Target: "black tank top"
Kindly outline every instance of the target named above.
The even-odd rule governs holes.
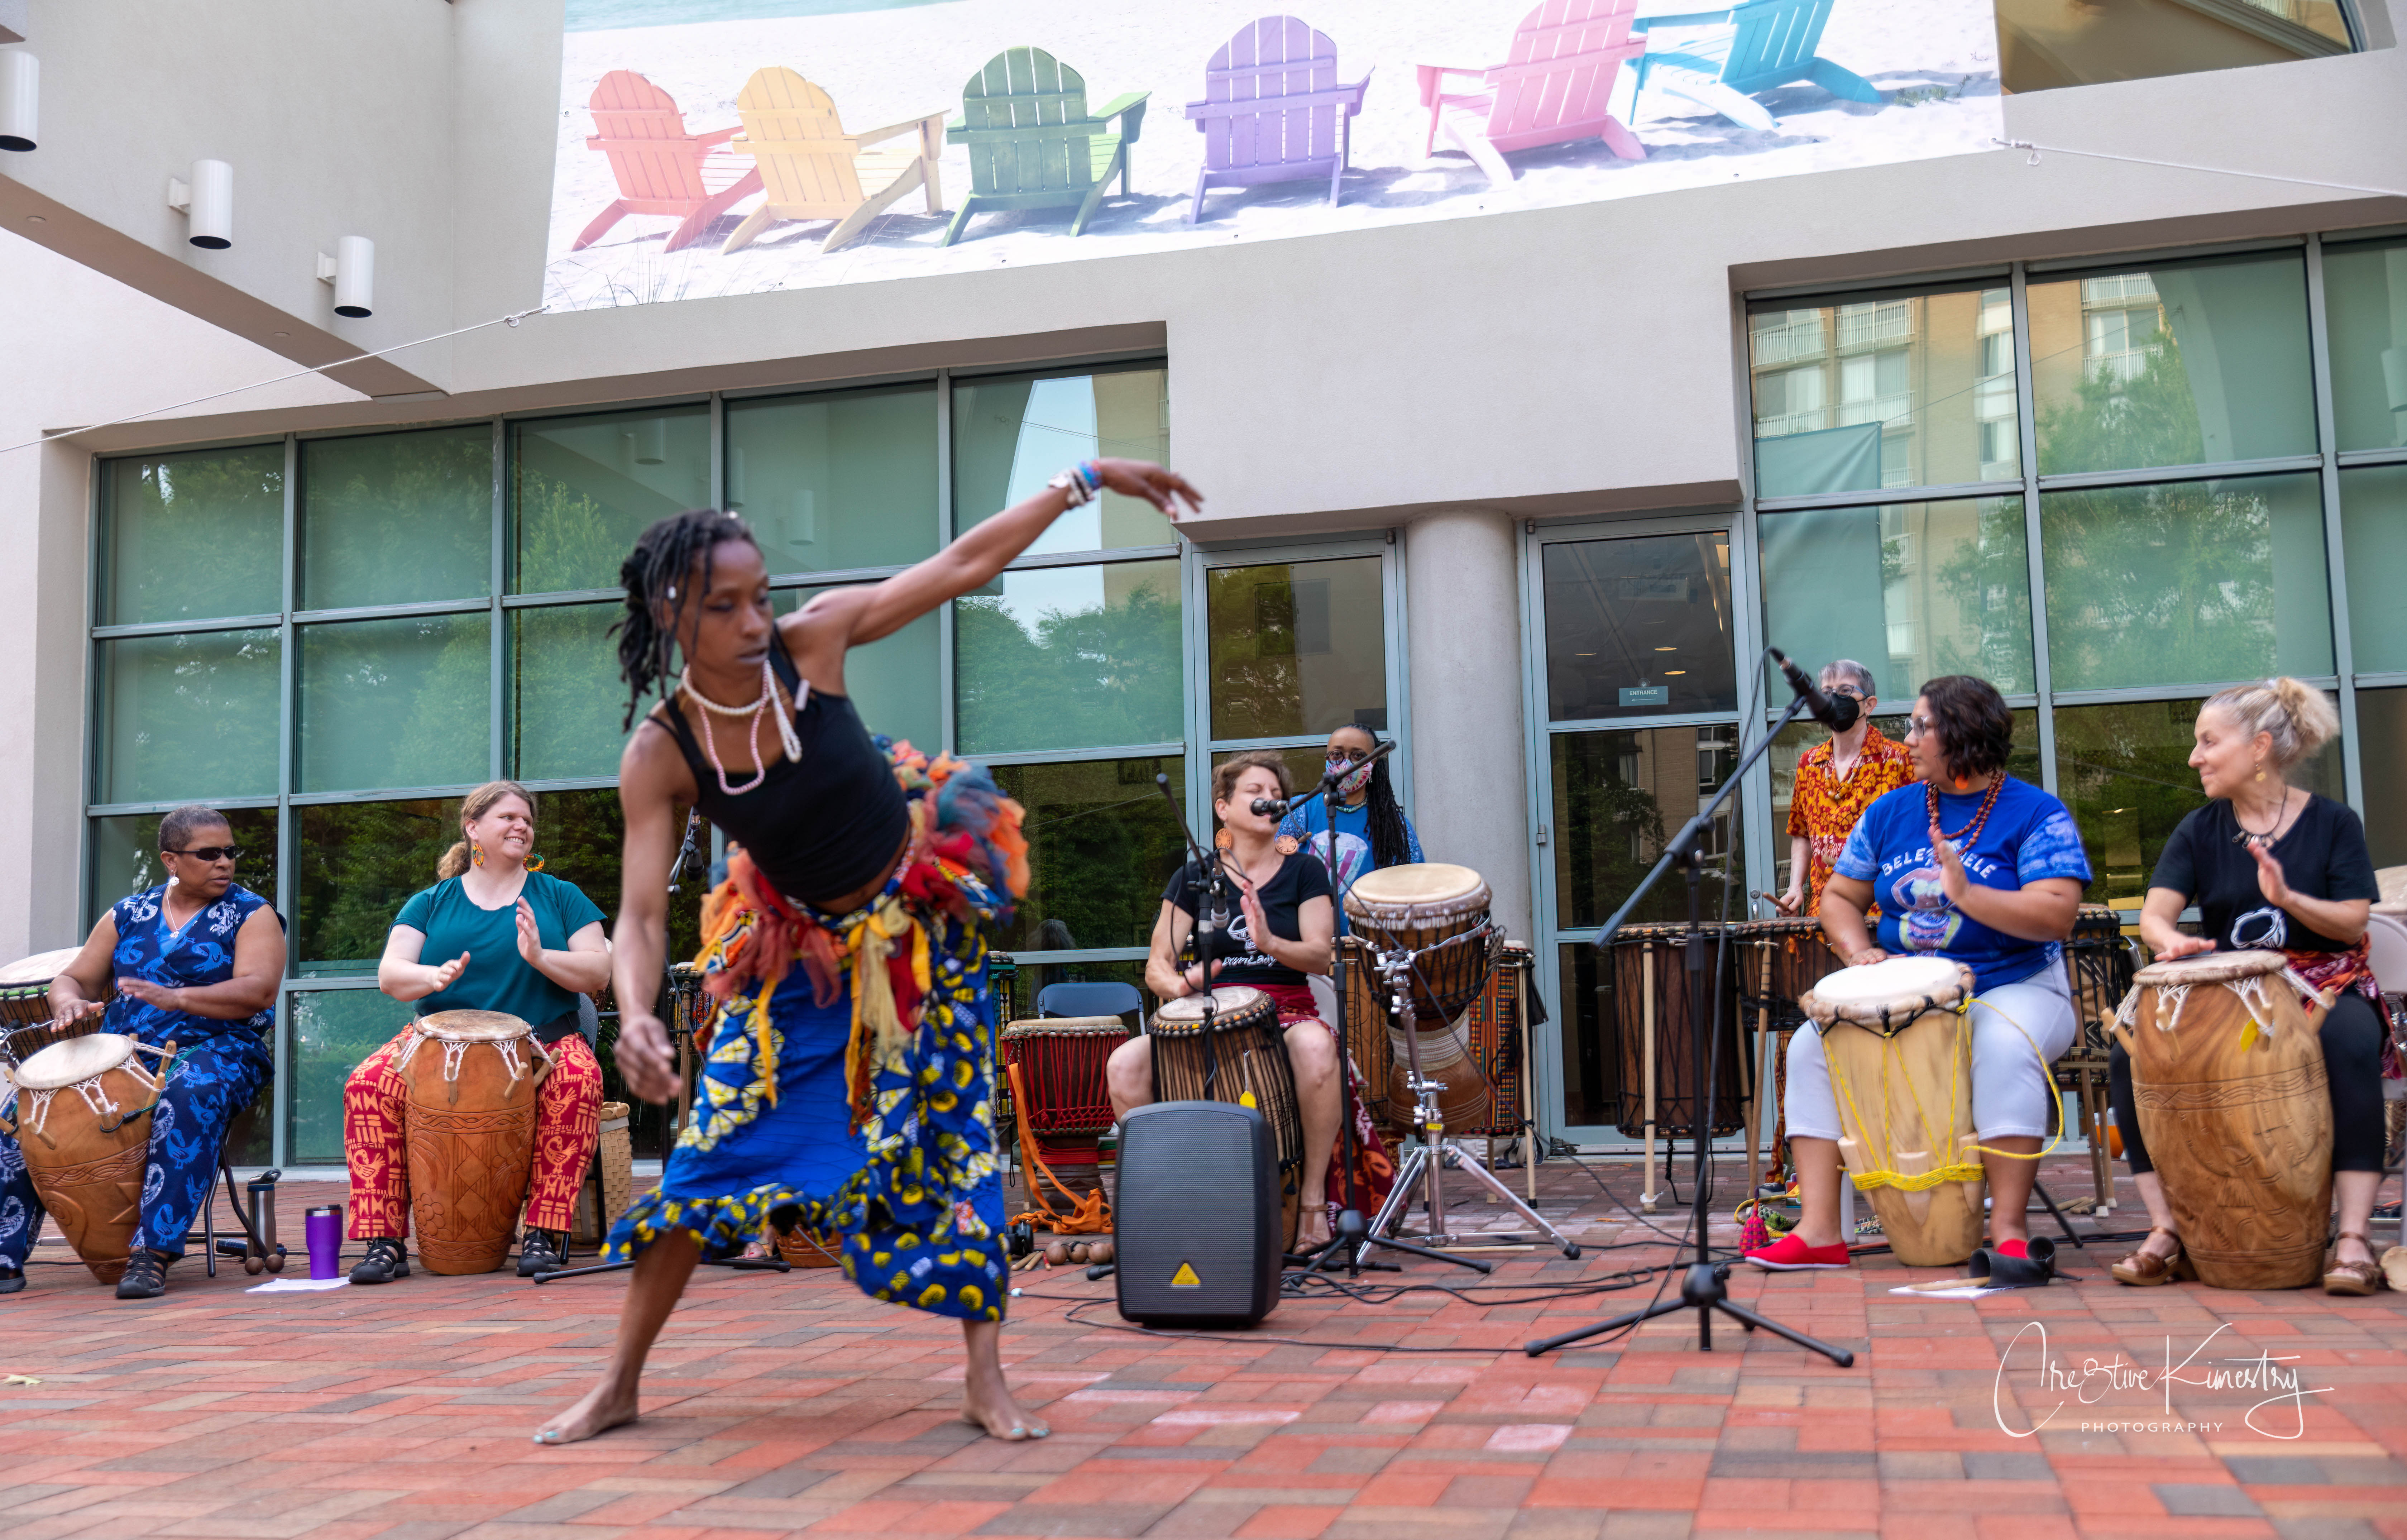
[[[768,768],[764,780],[732,797],[724,792],[691,726],[672,700],[661,718],[679,745],[698,788],[697,806],[714,824],[745,847],[765,877],[782,893],[812,904],[846,897],[889,873],[887,865],[902,847],[910,821],[906,802],[886,755],[876,748],[849,698],[812,690],[793,720],[802,753],[799,761],[782,759]],[[770,662],[790,694],[801,694],[801,680],[780,635],[774,633]],[[720,739],[746,730],[735,718],[713,729]],[[750,779],[749,775],[730,774],[739,786]]]

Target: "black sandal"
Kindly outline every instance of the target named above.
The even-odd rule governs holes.
[[[354,1284],[382,1284],[409,1276],[410,1272],[403,1241],[392,1237],[375,1237],[368,1242],[365,1256],[349,1273],[349,1281]]]

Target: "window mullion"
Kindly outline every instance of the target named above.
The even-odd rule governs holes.
[[[509,770],[506,739],[508,721],[505,699],[507,643],[503,598],[507,557],[506,503],[505,465],[506,434],[504,421],[496,418],[491,424],[491,461],[492,515],[488,609],[490,663],[489,692],[489,779],[501,779]]]
[[[2015,356],[2018,445],[2021,462],[2026,551],[2041,771],[2044,790],[2060,796],[2056,762],[2042,522],[2038,476],[2035,401],[2027,269],[2016,262],[2010,278]]]
[[[2321,237],[2310,235],[2306,247],[2306,271],[2312,384],[2314,389],[2327,563],[2328,601],[2334,668],[2338,680],[2344,796],[2362,817],[2366,802],[2361,763],[2344,538],[2336,446],[2336,411],[2333,396]]]
[[[949,371],[939,371],[936,380],[936,549],[941,550],[950,543],[953,526],[954,498],[952,454],[952,378]],[[947,754],[958,751],[958,736],[955,694],[955,604],[948,600],[938,607],[938,656],[937,679],[941,746]]]
[[[292,616],[297,605],[299,463],[298,436],[288,435],[285,440],[279,632],[279,741],[278,762],[277,907],[285,918],[288,957],[279,989],[272,1053],[274,1079],[271,1119],[271,1160],[279,1169],[289,1162],[291,1149],[292,1086],[293,1065],[291,979],[297,952],[292,934],[297,925],[297,830],[290,799],[293,789],[298,723],[296,635]]]

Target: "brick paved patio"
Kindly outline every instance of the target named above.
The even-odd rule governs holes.
[[[1845,1371],[1775,1340],[1717,1329],[1714,1353],[1696,1351],[1693,1315],[1665,1317],[1630,1338],[1530,1361],[1518,1343],[1645,1302],[1652,1289],[1538,1305],[1477,1305],[1431,1292],[1381,1304],[1287,1302],[1262,1332],[1343,1347],[1166,1340],[1113,1330],[1110,1288],[1072,1269],[1030,1275],[1004,1339],[1005,1361],[1057,1430],[1047,1442],[1010,1447],[953,1421],[961,1370],[953,1326],[864,1301],[832,1274],[701,1274],[656,1354],[641,1424],[576,1447],[537,1448],[527,1433],[588,1382],[606,1346],[623,1286],[616,1276],[533,1287],[506,1276],[412,1280],[386,1290],[250,1296],[238,1266],[210,1281],[187,1263],[163,1301],[120,1305],[78,1266],[36,1265],[29,1290],[0,1302],[0,1370],[41,1381],[0,1388],[0,1534],[10,1540],[161,1535],[354,1540],[610,1540],[819,1533],[1567,1540],[1741,1533],[1946,1536],[2407,1536],[2407,1298],[2121,1290],[2103,1276],[2114,1248],[2072,1260],[2080,1280],[1971,1302],[1897,1298],[1888,1289],[1917,1277],[1882,1256],[1845,1275],[1736,1276],[1733,1296],[1858,1352]],[[1663,1261],[1669,1249],[1578,1168],[1545,1166],[1543,1206],[1590,1248],[1576,1263],[1542,1251],[1502,1258],[1496,1283],[1559,1286]],[[2252,1432],[2243,1415],[2272,1391],[2182,1387],[2172,1418],[2223,1426],[2200,1432],[2081,1432],[2081,1419],[2163,1420],[2155,1372],[2225,1327],[2199,1362],[2288,1355],[2313,1396],[2263,1408]],[[2092,1381],[2093,1406],[2044,1385],[2031,1332],[2001,1382],[2000,1352],[2034,1321],[2061,1366],[2122,1357],[2153,1372],[2146,1390]],[[2087,1192],[2082,1169],[2066,1162],[2047,1178],[2060,1198]],[[1633,1167],[1596,1166],[1617,1194],[1635,1195]],[[309,1191],[295,1183],[284,1200],[289,1238]],[[1415,1262],[1404,1282],[1470,1276]],[[1405,1356],[1384,1344],[1478,1349]]]

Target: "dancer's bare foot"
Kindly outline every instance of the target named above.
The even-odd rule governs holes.
[[[562,1445],[586,1440],[615,1427],[637,1419],[637,1394],[632,1388],[621,1391],[605,1382],[594,1388],[572,1406],[541,1426],[532,1437],[539,1445]]]
[[[999,1439],[1015,1442],[1049,1436],[1049,1425],[1020,1407],[1011,1393],[999,1357],[1000,1322],[963,1322],[966,1355],[962,1420]]]

